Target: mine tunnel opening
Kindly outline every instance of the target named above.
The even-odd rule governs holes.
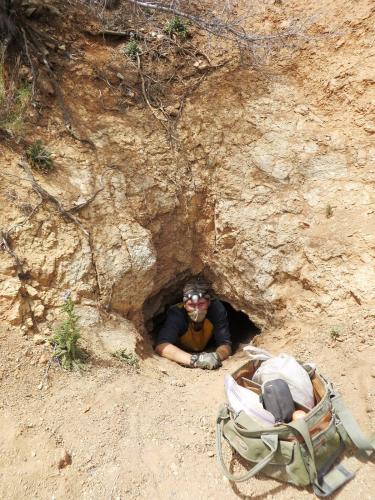
[[[182,303],[182,287],[188,276],[179,277],[171,284],[152,297],[145,303],[144,310],[145,325],[150,339],[153,346],[156,344],[157,336],[167,317],[168,311],[171,306]],[[227,312],[232,342],[232,350],[233,354],[238,351],[245,345],[249,344],[255,336],[261,334],[260,330],[243,311],[236,309],[230,302],[220,299],[220,295],[217,290],[214,290],[214,298],[220,300],[224,306]],[[212,341],[207,347],[213,346]]]

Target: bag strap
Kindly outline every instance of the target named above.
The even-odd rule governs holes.
[[[362,432],[356,421],[346,407],[341,396],[336,394],[331,384],[327,381],[330,397],[337,421],[336,426],[342,440],[342,444],[348,441],[348,436],[353,444],[364,454],[368,457],[375,451],[375,434],[368,439]],[[330,495],[340,487],[354,477],[356,472],[358,471],[362,464],[356,455],[348,458],[327,473],[320,474],[313,483],[313,488],[316,495],[320,497],[326,497]],[[327,467],[323,466],[324,470]]]
[[[224,406],[219,411],[216,426],[216,453],[217,461],[225,477],[231,481],[236,482],[244,482],[260,472],[272,459],[278,448],[278,438],[277,434],[266,434],[261,436],[262,442],[270,449],[270,453],[265,457],[246,473],[242,476],[234,476],[228,469],[225,464],[222,451],[222,441],[224,421],[229,419],[228,409]]]
[[[297,434],[301,437],[305,444],[309,455],[309,459],[307,464],[305,463],[307,469],[309,474],[310,480],[312,483],[317,477],[317,469],[316,467],[314,450],[309,430],[307,423],[304,419],[298,419],[285,425],[292,430],[293,434]]]
[[[340,423],[341,423],[352,442],[358,449],[365,452],[368,457],[375,451],[375,434],[368,438],[364,435],[353,416],[351,414],[346,407],[341,396],[334,394],[331,398],[332,405],[335,412],[335,414],[339,421],[337,424],[338,431],[340,432]]]

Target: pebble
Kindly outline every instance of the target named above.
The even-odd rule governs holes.
[[[64,450],[62,455],[59,461],[57,466],[59,470],[63,469],[64,468],[72,463],[72,459],[70,454],[66,451],[68,450]]]
[[[170,385],[180,387],[184,387],[186,385],[183,381],[179,380],[172,379],[170,382]]]
[[[45,337],[43,337],[43,336],[38,334],[33,336],[33,341],[35,345],[40,345],[45,343],[46,341]]]
[[[30,328],[28,329],[33,328],[34,325],[32,320],[31,318],[27,318],[25,322],[26,327]]]
[[[215,455],[216,454],[212,451],[209,451],[207,454],[208,457],[214,457]]]
[[[50,360],[50,355],[47,353],[42,353],[38,361],[38,364],[41,365],[47,364]]]

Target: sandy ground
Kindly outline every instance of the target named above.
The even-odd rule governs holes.
[[[217,407],[224,401],[223,376],[244,362],[243,352],[237,352],[219,371],[209,372],[184,368],[155,356],[142,361],[138,370],[125,365],[104,352],[98,352],[89,371],[82,374],[65,372],[53,365],[45,378],[46,364],[39,364],[40,356],[49,349],[42,345],[35,345],[32,337],[2,329],[0,335],[1,346],[0,445],[0,499],[126,499],[130,498],[229,499],[285,499],[315,498],[310,489],[297,488],[262,477],[234,486],[224,479],[216,464],[214,453],[214,426]],[[295,328],[265,333],[257,339],[259,344],[275,352],[289,352],[306,360],[314,360],[325,374],[333,380],[366,433],[374,430],[374,352],[370,335],[353,337],[342,335],[342,342],[328,341],[322,330],[312,328],[313,344],[307,334]],[[375,478],[373,462],[362,466],[355,479],[335,495],[339,500],[372,499],[375,488]],[[71,456],[71,464],[58,468],[65,451]]]

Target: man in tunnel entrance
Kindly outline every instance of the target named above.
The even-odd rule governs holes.
[[[223,304],[218,299],[212,299],[209,284],[200,277],[187,282],[183,289],[183,302],[170,308],[165,322],[158,334],[155,350],[159,355],[183,365],[195,368],[210,369],[219,368],[224,360],[231,354],[231,341],[227,313]],[[206,347],[212,340],[215,345],[215,352],[203,352]]]

